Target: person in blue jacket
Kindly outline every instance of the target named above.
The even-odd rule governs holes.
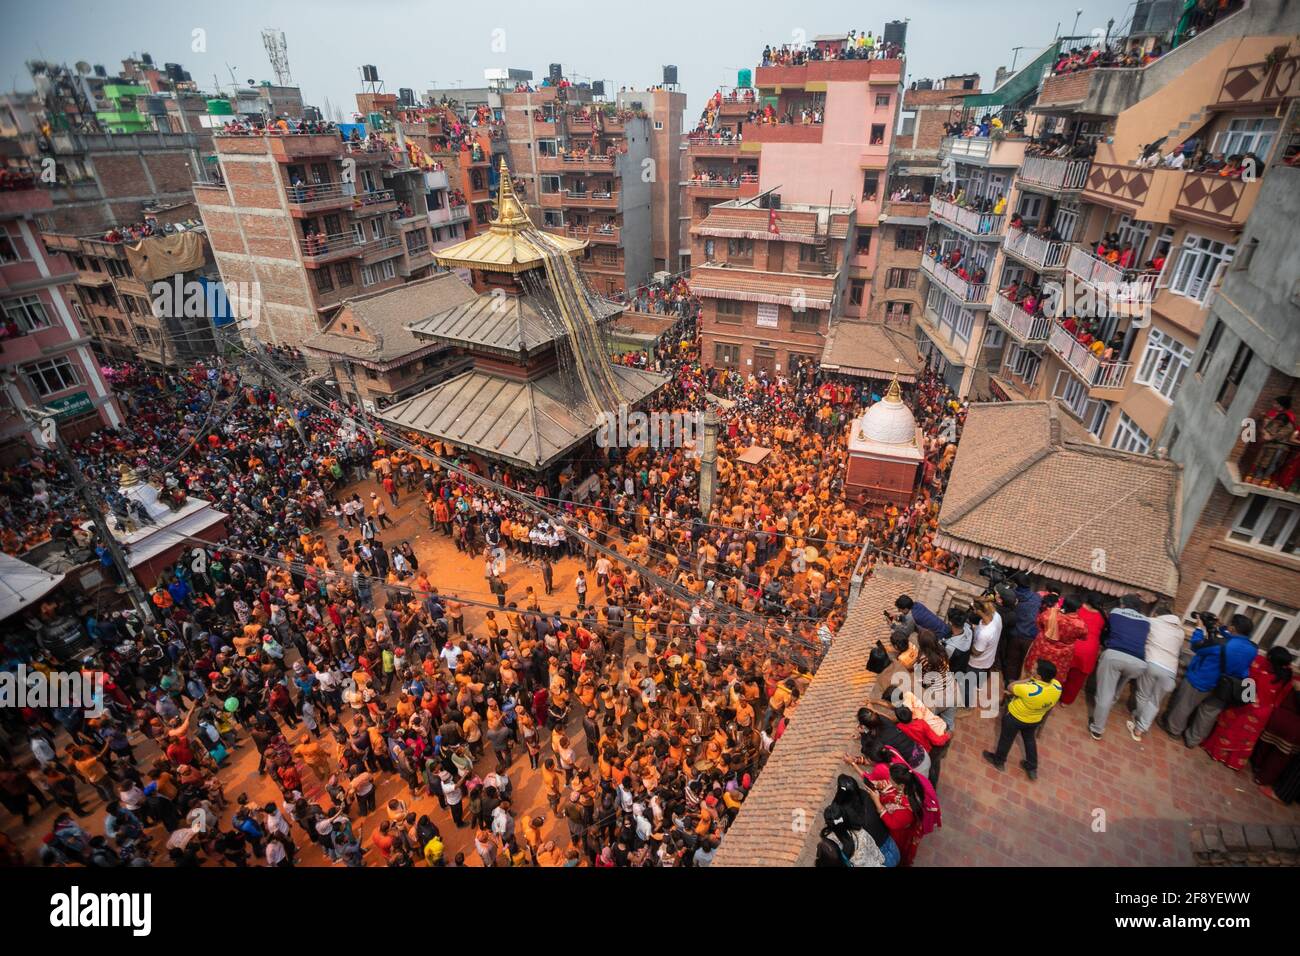
[[[1173,737],[1181,737],[1188,748],[1195,748],[1209,735],[1226,704],[1214,693],[1224,672],[1236,678],[1245,678],[1259,649],[1250,639],[1255,623],[1249,618],[1238,613],[1231,618],[1229,626],[1217,625],[1209,636],[1203,626],[1192,633],[1190,644],[1193,655],[1162,724],[1163,729]]]

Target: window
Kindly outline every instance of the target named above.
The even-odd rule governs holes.
[[[336,285],[341,288],[352,285],[354,281],[352,269],[352,265],[346,262],[338,264],[334,267],[334,277]]]
[[[1080,381],[1067,371],[1061,370],[1058,374],[1053,393],[1053,397],[1059,399],[1065,407],[1078,418],[1083,419],[1088,401],[1087,388]]]
[[[748,261],[752,260],[753,254],[753,241],[749,239],[727,239],[727,247],[728,261]]]
[[[717,321],[734,324],[740,324],[743,319],[743,307],[741,302],[733,300],[717,299],[715,303],[715,310]]]
[[[0,263],[6,264],[21,261],[22,257],[20,240],[16,240],[4,229],[0,227]]]
[[[1117,450],[1142,454],[1149,454],[1152,442],[1151,437],[1138,427],[1126,413],[1121,412],[1119,416],[1111,445]]]
[[[1206,238],[1190,235],[1185,238],[1182,250],[1170,284],[1170,289],[1173,293],[1186,296],[1199,303],[1204,303],[1209,291],[1213,288],[1220,273],[1231,260],[1235,252],[1234,246]]]
[[[887,302],[885,314],[886,321],[904,321],[910,319],[912,306],[910,302],[895,302]]]
[[[1077,206],[1061,205],[1056,210],[1052,225],[1063,241],[1071,241],[1078,221],[1078,211]]]
[[[317,291],[321,293],[327,293],[333,290],[334,286],[329,268],[315,270],[315,279]]]
[[[1250,364],[1253,354],[1250,348],[1243,341],[1238,347],[1216,399],[1216,403],[1220,409],[1225,411],[1231,406],[1232,402]]]
[[[1183,619],[1188,626],[1200,626],[1199,621],[1193,616],[1195,612],[1211,612],[1226,624],[1234,615],[1241,614],[1254,621],[1253,641],[1264,651],[1274,646],[1287,646],[1292,643],[1300,623],[1300,610],[1241,592],[1204,580]]]
[[[1027,385],[1032,385],[1035,381],[1041,365],[1041,358],[1034,352],[1015,343],[1011,343],[1008,353],[1004,362],[1004,368]]]
[[[715,365],[735,366],[739,363],[740,351],[740,346],[736,344],[724,343],[715,343]]]
[[[1144,354],[1135,379],[1137,384],[1149,386],[1165,398],[1172,401],[1191,362],[1192,350],[1164,332],[1153,328],[1150,332]]]
[[[662,121],[656,120],[654,122],[654,129],[657,131],[664,129]]]
[[[4,301],[3,307],[6,318],[16,323],[21,335],[40,329],[47,328],[51,324],[45,308],[38,296],[34,294]]]
[[[860,227],[856,230],[855,241],[855,255],[869,255],[872,236],[872,230],[868,228]]]
[[[982,345],[983,348],[988,348],[999,349],[1004,345],[1005,339],[1005,334],[1002,328],[993,323],[986,323],[984,339]]]
[[[875,104],[876,108],[884,108],[889,106],[891,98],[889,93],[877,93],[875,99]]]
[[[915,289],[917,282],[917,270],[898,268],[891,268],[887,271],[886,282],[886,289]]]
[[[796,331],[813,332],[822,329],[822,312],[814,310],[796,310],[792,312],[792,329]]]
[[[861,306],[863,303],[865,292],[865,280],[861,279],[853,279],[850,281],[849,292],[850,305]]]
[[[1225,156],[1252,153],[1262,161],[1267,159],[1279,127],[1279,118],[1244,118],[1234,119],[1229,122],[1227,129],[1218,134],[1212,152],[1222,152]]]
[[[23,370],[31,382],[34,389],[39,396],[44,397],[73,387],[81,383],[81,378],[76,368],[66,356],[34,363],[24,366]]]
[[[1213,359],[1217,347],[1221,338],[1224,326],[1222,321],[1216,318],[1212,329],[1206,340],[1206,344],[1196,368],[1196,374],[1201,377]]]
[[[428,239],[428,232],[424,229],[418,229],[407,233],[406,238],[406,242],[408,254],[417,254],[427,250],[429,244]]]
[[[863,187],[863,201],[871,201],[877,199],[879,188],[879,172],[871,170],[864,172]],[[874,129],[877,127],[873,127],[873,144],[874,142]],[[883,130],[883,126],[878,128]]]
[[[1262,495],[1252,494],[1243,504],[1239,511],[1232,529],[1226,537],[1231,540],[1282,552],[1289,555],[1300,555],[1300,506]]]
[[[920,251],[924,246],[925,232],[924,228],[900,227],[895,229],[895,249],[906,251]]]
[[[870,136],[870,145],[883,145],[885,134],[885,124],[872,124]]]

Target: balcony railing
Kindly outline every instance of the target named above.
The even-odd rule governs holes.
[[[575,191],[567,189],[562,191],[565,204],[578,205],[587,207],[612,208],[618,206],[619,194],[615,192],[601,191]]]
[[[1104,290],[1113,301],[1123,303],[1147,304],[1154,299],[1158,274],[1123,268],[1100,259],[1080,245],[1071,245],[1066,262],[1066,269],[1078,279],[1100,290]]]
[[[931,201],[930,210],[932,215],[959,228],[972,235],[996,238],[1000,236],[1006,216],[976,212],[952,202],[934,197]]]
[[[967,304],[984,304],[988,288],[987,282],[977,283],[964,279],[959,275],[940,264],[937,260],[923,255],[922,268],[932,279],[945,287],[959,299]]]
[[[1024,184],[1063,191],[1080,190],[1085,187],[1091,162],[1085,159],[1071,160],[1040,156],[1031,156],[1026,158],[1018,173],[1020,179]]]
[[[360,253],[359,244],[354,233],[342,233],[330,235],[317,235],[304,237],[302,241],[302,250],[304,259],[311,260],[315,263],[329,261]]]
[[[1092,388],[1118,389],[1123,387],[1133,363],[1121,362],[1106,362],[1097,357],[1088,346],[1080,342],[1064,327],[1058,324],[1052,330],[1049,342],[1051,348],[1074,373]]]
[[[1254,206],[1259,187],[1259,180],[1249,181],[1221,177],[1215,172],[1199,173],[1187,172],[1171,212],[1181,217],[1223,227],[1239,227],[1244,224]]]
[[[1067,244],[1059,241],[1050,241],[1034,235],[1026,230],[1010,229],[1003,246],[1022,259],[1032,263],[1040,270],[1053,269],[1062,267],[1066,256]]]
[[[366,256],[392,249],[401,244],[401,237],[394,235],[387,235],[369,239],[357,243],[362,252]]]
[[[327,203],[341,201],[349,201],[356,196],[355,183],[309,183],[298,185],[289,185],[286,190],[290,204],[303,206],[315,203]]]
[[[732,179],[693,178],[686,181],[686,185],[690,188],[701,189],[739,190],[742,185],[758,184],[758,176],[754,174],[744,174]]]
[[[1005,296],[999,294],[994,297],[991,313],[993,319],[1005,328],[1021,341],[1027,343],[1044,343],[1048,341],[1053,328],[1053,322],[1050,318],[1031,314]]]
[[[1240,473],[1244,482],[1293,494],[1300,488],[1300,481],[1293,480],[1288,487],[1281,483],[1285,465],[1293,455],[1300,454],[1300,444],[1289,441],[1264,441],[1252,443],[1248,446],[1238,465]]]
[[[689,149],[701,152],[722,154],[738,152],[742,143],[741,139],[722,139],[697,135],[689,135],[688,140]]]

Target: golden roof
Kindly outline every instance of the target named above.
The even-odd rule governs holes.
[[[546,257],[533,237],[539,234],[514,192],[511,177],[504,157],[501,158],[497,212],[487,231],[457,244],[443,248],[435,253],[436,261],[445,267],[479,269],[490,271],[516,273],[540,266]],[[544,236],[546,242],[570,255],[578,254],[588,245],[587,241],[549,233]]]

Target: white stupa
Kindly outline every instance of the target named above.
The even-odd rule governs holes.
[[[902,505],[910,500],[919,467],[924,459],[922,436],[912,412],[902,400],[899,383],[896,377],[891,383],[884,398],[867,409],[864,414],[853,422],[849,438],[845,488],[851,500],[860,497],[870,501]]]

